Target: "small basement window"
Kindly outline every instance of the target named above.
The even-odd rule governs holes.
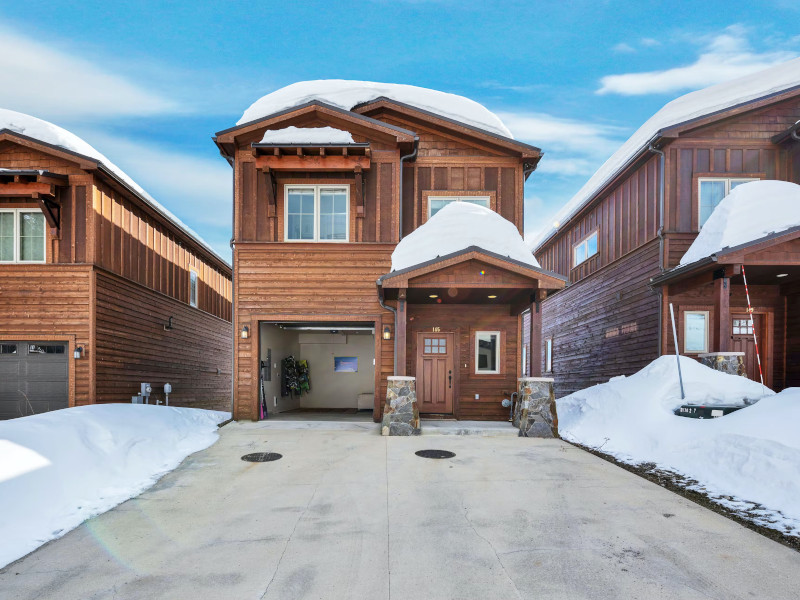
[[[708,351],[709,315],[709,311],[684,311],[684,353],[703,353]]]
[[[301,186],[292,185],[285,188],[285,241],[330,242],[347,242],[349,238],[349,187],[313,186],[315,185]]]
[[[0,209],[0,262],[13,263],[44,263],[46,258],[46,231],[44,215],[40,210],[20,209]]]
[[[596,231],[574,246],[573,251],[573,267],[576,267],[598,253],[598,233]]]
[[[553,369],[552,361],[553,339],[548,337],[545,341],[544,350],[544,362],[545,372],[550,373]]]
[[[499,373],[500,332],[478,331],[475,335],[475,374],[495,374]]]
[[[698,193],[699,203],[699,226],[702,227],[717,206],[722,200],[726,196],[737,186],[745,183],[759,180],[752,178],[698,178],[699,191]]]
[[[452,202],[462,202],[480,205],[486,208],[490,208],[490,196],[444,196],[442,197],[428,196],[428,219],[434,215],[448,204]]]
[[[198,273],[194,269],[190,269],[189,288],[189,302],[192,307],[198,307]]]

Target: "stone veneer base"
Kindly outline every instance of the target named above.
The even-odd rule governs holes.
[[[559,438],[557,413],[554,395],[553,378],[519,378],[519,411],[515,411],[515,419],[518,423],[520,437]]]
[[[415,377],[392,376],[388,377],[387,396],[382,418],[381,434],[387,436],[409,436],[421,434],[420,420],[415,390]]]
[[[744,353],[740,352],[713,352],[709,353],[699,354],[698,357],[702,364],[713,369],[727,374],[747,377],[746,368],[744,362]]]

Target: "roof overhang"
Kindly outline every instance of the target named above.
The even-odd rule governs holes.
[[[252,143],[256,158],[256,166],[261,169],[269,169],[275,171],[352,171],[358,169],[366,170],[370,168],[370,153],[370,143],[333,144],[290,144]]]

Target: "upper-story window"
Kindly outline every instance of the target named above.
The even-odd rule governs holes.
[[[46,229],[44,216],[40,210],[20,209],[0,209],[0,262],[11,263],[24,263],[45,262],[46,254]]]
[[[577,266],[598,253],[598,234],[596,230],[573,247],[573,267]]]
[[[349,238],[349,187],[302,185],[286,185],[285,220],[285,241],[309,241],[346,242]]]
[[[465,202],[475,204],[489,208],[491,200],[489,196],[444,196],[440,197],[434,196],[428,196],[428,219],[434,215],[445,206],[451,202]]]
[[[190,268],[189,276],[189,300],[190,306],[194,307],[198,307],[198,274],[196,270]]]
[[[759,180],[752,178],[698,178],[699,186],[699,225],[701,228],[724,197],[728,195],[736,186],[745,183]]]

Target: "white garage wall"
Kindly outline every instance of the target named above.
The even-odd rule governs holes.
[[[327,336],[330,341],[342,341],[346,338],[346,343],[301,343],[299,358],[308,360],[310,369],[311,392],[300,397],[300,405],[305,408],[357,408],[357,396],[362,393],[374,394],[374,335],[350,334],[346,335],[316,334],[302,339],[318,339],[322,340],[321,336]],[[334,373],[334,356],[358,357],[358,373]]]

